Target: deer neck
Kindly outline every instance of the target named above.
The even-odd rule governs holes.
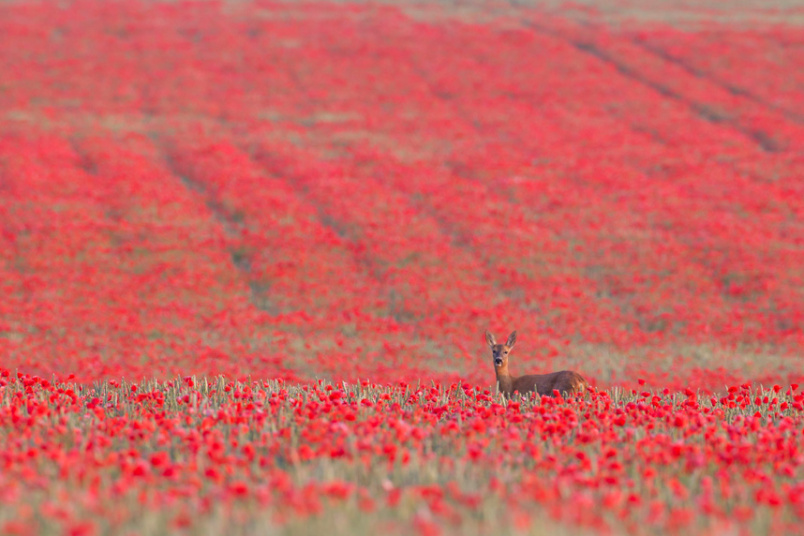
[[[499,367],[495,369],[496,373],[496,377],[500,392],[510,395],[513,390],[513,384],[514,378],[510,374],[506,365],[505,367]]]

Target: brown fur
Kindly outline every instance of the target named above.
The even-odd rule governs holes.
[[[522,394],[534,391],[541,395],[552,396],[554,390],[565,395],[581,394],[587,389],[588,385],[585,379],[579,374],[573,371],[563,371],[544,374],[526,375],[518,377],[511,376],[508,369],[508,356],[516,341],[516,331],[512,332],[505,344],[497,344],[493,335],[487,331],[486,340],[492,351],[493,360],[499,389],[508,398],[515,392]]]

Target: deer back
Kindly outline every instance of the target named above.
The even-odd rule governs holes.
[[[524,393],[534,391],[541,395],[545,395],[552,396],[554,389],[563,394],[570,394],[582,393],[586,389],[587,383],[581,375],[572,371],[560,371],[552,373],[537,375],[528,375],[517,378],[513,381],[512,390]]]

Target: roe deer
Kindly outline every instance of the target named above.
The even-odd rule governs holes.
[[[497,344],[494,336],[486,330],[486,340],[492,351],[494,365],[499,389],[508,398],[517,390],[521,395],[533,391],[541,395],[552,396],[555,389],[562,394],[572,395],[578,393],[583,393],[588,387],[586,380],[579,374],[573,371],[563,371],[546,374],[526,375],[518,377],[511,376],[508,369],[508,356],[516,341],[516,330],[510,334],[505,344]]]

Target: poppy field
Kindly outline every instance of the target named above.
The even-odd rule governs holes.
[[[747,534],[799,532],[804,507],[804,238],[804,7],[733,0],[705,8],[681,2],[430,2],[349,2],[78,0],[64,3],[0,2],[0,316],[0,534],[587,534]],[[592,387],[584,397],[499,396],[484,330],[502,337],[517,329],[512,374],[578,370]]]

